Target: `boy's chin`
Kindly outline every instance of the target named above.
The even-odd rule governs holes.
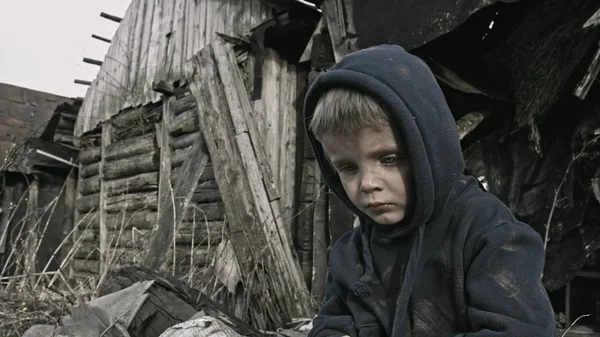
[[[401,222],[404,218],[404,214],[400,212],[388,212],[390,213],[379,214],[375,214],[371,215],[371,219],[377,223],[383,226],[386,226],[395,225]]]

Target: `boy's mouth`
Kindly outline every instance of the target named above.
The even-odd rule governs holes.
[[[371,210],[369,211],[378,212],[376,213],[387,211],[394,204],[388,203],[373,202],[368,204],[367,205],[367,209]]]

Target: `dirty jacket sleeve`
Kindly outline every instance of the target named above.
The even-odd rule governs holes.
[[[344,302],[339,288],[336,284],[329,271],[327,279],[326,292],[326,299],[319,313],[313,321],[313,327],[310,332],[308,337],[344,336],[356,336],[356,331],[353,327],[353,317],[350,311]]]
[[[466,265],[465,286],[468,296],[467,312],[474,332],[456,335],[456,337],[488,337],[515,336],[546,337],[555,335],[554,313],[547,294],[541,282],[545,256],[544,245],[540,235],[526,224],[516,222],[489,225],[470,236],[465,245],[465,261]]]

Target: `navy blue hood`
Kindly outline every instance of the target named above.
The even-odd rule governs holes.
[[[463,173],[464,163],[456,124],[441,90],[428,66],[419,58],[407,52],[401,46],[383,45],[352,53],[344,58],[332,69],[320,75],[310,87],[305,102],[305,124],[307,129],[316,106],[321,95],[330,88],[347,87],[367,93],[377,99],[390,114],[389,118],[393,127],[403,137],[412,160],[416,200],[414,204],[415,209],[409,223],[403,225],[398,234],[407,234],[426,223],[440,212],[454,184]],[[365,215],[353,205],[347,196],[334,169],[329,165],[320,143],[309,130],[308,135],[320,167],[331,190],[356,214],[363,220],[368,220]]]

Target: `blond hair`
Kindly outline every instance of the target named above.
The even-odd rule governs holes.
[[[320,141],[325,134],[339,136],[354,133],[364,128],[371,128],[378,130],[388,122],[388,117],[382,106],[371,96],[367,94],[353,89],[345,88],[334,88],[328,90],[322,94],[318,102],[308,128]]]

